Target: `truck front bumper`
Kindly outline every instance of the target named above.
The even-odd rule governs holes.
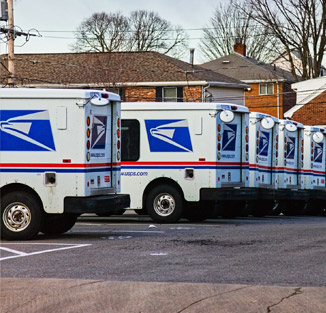
[[[113,194],[111,195],[106,195],[83,197],[66,197],[64,200],[64,212],[67,213],[81,214],[86,213],[91,213],[102,214],[111,213],[120,209],[124,209],[130,207],[130,196],[126,194]]]

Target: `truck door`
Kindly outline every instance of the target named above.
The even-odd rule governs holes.
[[[326,137],[322,132],[318,131],[316,131],[312,136],[312,141],[313,141],[311,145],[312,152],[312,165],[314,173],[313,174],[314,178],[312,182],[312,185],[316,187],[324,187],[326,186],[325,181],[325,175],[326,161],[325,163],[326,157],[326,147],[325,145],[326,141]]]
[[[217,167],[220,172],[219,176],[222,184],[227,184],[238,183],[242,182],[242,124],[241,115],[227,110],[220,113],[217,118],[217,134],[218,138],[217,149]]]
[[[104,106],[98,106],[92,105],[88,115],[87,116],[87,138],[88,136],[87,146],[88,150],[87,155],[87,169],[88,181],[90,182],[91,194],[96,194],[99,192],[103,192],[103,189],[109,189],[112,185],[112,127],[113,122],[112,117],[111,105],[109,104]]]
[[[258,175],[259,184],[271,184],[273,183],[272,179],[273,175],[272,170],[273,145],[274,129],[275,124],[272,118],[266,117],[261,120],[259,131],[259,139],[257,143],[258,153],[257,157],[259,166],[259,177]]]
[[[297,126],[293,124],[286,124],[284,131],[284,143],[285,175],[284,174],[285,183],[291,185],[295,185],[299,184],[298,176],[299,174],[298,168],[299,148],[299,130]]]

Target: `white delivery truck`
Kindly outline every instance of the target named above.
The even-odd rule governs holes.
[[[300,176],[301,188],[309,191],[309,200],[306,209],[304,213],[311,214],[326,214],[326,209],[325,198],[326,192],[326,129],[312,126],[304,126],[304,135],[301,144]]]
[[[223,215],[235,215],[234,211],[243,206],[244,201],[254,196],[249,186],[249,130],[248,123],[249,112],[247,108],[241,105],[209,103],[122,103],[122,192],[131,195],[131,208],[139,211],[148,213],[155,222],[176,222],[182,215],[191,220],[198,220],[205,219],[214,207],[213,203],[218,202],[223,208]]]
[[[278,210],[288,215],[293,215],[302,212],[307,201],[306,200],[309,196],[307,192],[301,188],[300,181],[300,173],[302,164],[301,161],[303,152],[302,150],[302,146],[304,130],[304,125],[296,121],[279,119],[279,125],[278,144],[279,148],[278,163],[277,167],[278,185],[279,190],[278,197],[279,206]]]
[[[302,140],[301,161],[300,159],[301,164],[300,168],[301,168],[300,174],[301,178],[301,189],[313,189],[322,190],[326,191],[325,172],[326,160],[325,162],[326,154],[326,134],[323,129],[317,127],[311,126],[304,126],[304,137]]]
[[[263,216],[272,211],[275,205],[275,194],[274,190],[278,188],[278,184],[276,168],[278,161],[278,149],[279,121],[277,118],[266,114],[255,112],[250,112],[249,117],[249,187],[258,188],[261,190],[260,195],[261,201],[253,201],[249,202],[249,213],[255,216]]]
[[[121,104],[119,95],[96,90],[78,90],[1,88],[0,93],[0,156],[1,228],[1,237],[7,239],[30,239],[40,231],[46,234],[60,234],[70,229],[74,224],[78,215],[85,213],[106,213],[129,207],[130,201],[129,196],[120,194],[120,167],[121,163],[120,140],[120,112]]]

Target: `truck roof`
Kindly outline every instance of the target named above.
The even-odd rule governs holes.
[[[298,122],[290,120],[280,119],[279,121],[281,125],[292,124],[296,125],[299,128],[304,128],[304,125]]]
[[[219,103],[205,102],[201,103],[197,102],[122,102],[121,109],[123,111],[135,111],[133,110],[142,111],[149,111],[147,110],[156,111],[167,111],[188,110],[186,111],[195,110],[230,110],[238,112],[249,113],[249,111],[247,107],[240,105],[233,104],[229,103]]]
[[[304,129],[308,131],[319,132],[324,132],[324,129],[321,127],[314,126],[310,126],[304,125]]]
[[[259,112],[250,112],[250,113],[249,117],[252,118],[261,119],[265,117],[269,117],[275,121],[273,122],[278,122],[279,120],[279,119],[271,115]]]
[[[96,94],[100,95],[105,94],[109,94],[109,100],[116,101],[121,101],[119,95],[109,92],[100,90],[84,89],[49,89],[43,88],[45,89],[35,88],[0,88],[0,98],[27,98],[31,99],[42,98],[55,99],[70,98],[87,99],[91,98]]]

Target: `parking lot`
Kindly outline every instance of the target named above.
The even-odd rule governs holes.
[[[207,286],[227,286],[233,290],[247,286],[266,286],[261,288],[285,288],[287,295],[302,295],[302,290],[297,288],[317,288],[319,293],[313,292],[316,297],[320,292],[325,296],[326,274],[325,262],[326,254],[326,217],[289,217],[283,216],[259,218],[219,219],[198,223],[181,222],[176,224],[153,224],[148,217],[143,217],[133,214],[126,214],[121,217],[100,218],[95,216],[81,216],[72,230],[64,235],[52,237],[40,235],[33,241],[23,242],[1,241],[1,276],[6,285],[24,278],[27,282],[34,281],[44,284],[46,277],[47,282],[59,279],[63,282],[91,281],[121,284],[128,289],[133,284],[142,284],[142,290],[149,290],[148,283],[170,284],[184,284],[189,287],[194,285]],[[326,303],[322,301],[323,308],[326,312]]]

